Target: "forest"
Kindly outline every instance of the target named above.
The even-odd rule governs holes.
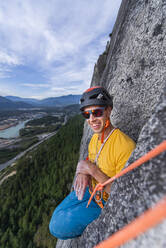
[[[12,160],[15,156],[24,151],[39,141],[38,137],[33,136],[31,137],[25,137],[20,140],[21,141],[15,142],[15,143],[12,148],[1,148],[0,151],[0,164],[4,163],[10,160],[11,158]]]
[[[17,162],[10,170],[17,173],[13,176],[8,178],[0,186],[0,204],[1,208],[0,213],[0,247],[3,248],[55,248],[56,240],[49,232],[48,226],[52,213],[55,208],[64,198],[70,191],[75,172],[75,170],[79,157],[79,150],[83,129],[83,119],[80,115],[76,115],[68,121],[66,125],[62,126],[59,130],[56,135],[39,145],[37,149],[28,153]]]
[[[33,137],[36,135],[38,135],[44,133],[49,133],[57,131],[61,126],[64,121],[64,116],[55,117],[55,116],[48,115],[41,118],[34,119],[29,121],[25,124],[25,127],[20,130],[20,136],[25,138],[26,137]]]

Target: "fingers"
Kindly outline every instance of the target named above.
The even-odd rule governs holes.
[[[84,195],[84,191],[85,192],[83,188],[79,188],[76,195],[77,195],[78,199],[78,200],[82,200]]]
[[[75,190],[76,195],[78,199],[78,200],[82,200],[84,194],[84,190],[82,186],[83,185],[78,185],[77,183]]]
[[[82,200],[86,189],[86,187],[84,187],[79,191],[78,196],[78,200]]]
[[[74,184],[74,190],[77,191],[78,185],[79,183],[78,176],[77,174]]]
[[[76,194],[78,198],[78,200],[82,200],[87,186],[87,184],[85,184],[85,181],[80,180],[80,183],[76,189]]]
[[[74,189],[76,193],[76,194],[78,198],[78,195],[81,189],[81,179],[79,175],[77,175],[74,185]]]
[[[82,200],[87,186],[88,185],[88,181],[87,176],[79,174],[79,176],[78,174],[74,184],[74,188],[76,195],[78,198],[78,200]]]

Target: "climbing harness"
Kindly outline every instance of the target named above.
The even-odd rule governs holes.
[[[165,217],[166,219],[166,197],[164,197],[162,201],[161,201],[152,209],[150,209],[131,223],[125,227],[121,230],[111,236],[108,240],[104,241],[98,245],[97,244],[96,248],[116,248],[123,244],[139,235],[141,233],[161,222]],[[88,202],[87,207],[88,207],[96,191],[102,191],[104,186],[112,182],[116,179],[120,177],[130,171],[131,171],[149,160],[155,157],[166,150],[166,140],[163,141],[163,142],[143,156],[131,164],[125,169],[119,173],[102,184],[101,183],[97,184]]]
[[[112,182],[116,179],[120,177],[130,171],[131,171],[141,165],[162,152],[166,150],[166,141],[165,139],[162,143],[155,148],[150,151],[146,154],[131,164],[126,168],[108,180],[104,183],[103,184],[99,183],[96,186],[88,202],[87,207],[88,207],[91,201],[94,196],[96,191],[100,191],[108,184]]]

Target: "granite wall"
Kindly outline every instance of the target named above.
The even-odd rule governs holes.
[[[153,148],[161,142],[166,139],[166,34],[166,0],[123,0],[119,12],[110,40],[107,44],[106,49],[99,58],[94,68],[94,73],[92,79],[91,86],[98,85],[102,85],[106,87],[114,98],[114,108],[112,112],[111,119],[114,125],[119,128],[133,138],[137,143],[136,149],[131,156],[126,166]],[[166,193],[166,152],[165,152],[131,172],[117,180],[112,184],[110,197],[99,218],[90,224],[80,238],[64,241],[58,241],[57,247],[68,248],[66,247],[79,248],[81,247],[90,248],[107,238],[133,220],[147,209],[157,203]],[[164,222],[146,232],[134,240],[120,247],[139,248],[151,246],[151,248],[162,248],[166,247],[166,220]],[[87,153],[87,146],[92,133],[85,123],[84,129],[84,133],[81,144],[80,153],[80,158],[85,158]]]

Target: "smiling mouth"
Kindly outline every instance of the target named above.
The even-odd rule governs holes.
[[[100,128],[100,124],[93,124],[91,125],[93,129],[99,129]]]

